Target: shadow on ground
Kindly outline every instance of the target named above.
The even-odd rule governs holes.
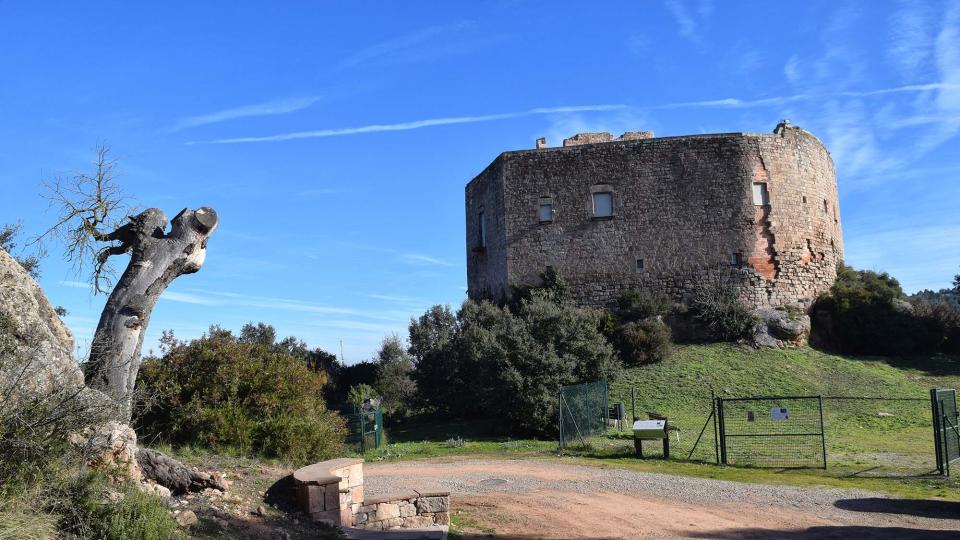
[[[948,519],[960,519],[960,502],[933,500],[905,499],[870,498],[857,498],[855,499],[840,499],[833,504],[838,508],[849,511],[879,513],[900,514],[929,518]],[[960,533],[953,533],[959,538]]]
[[[688,533],[687,538],[700,538],[722,540],[761,540],[772,539],[795,540],[846,540],[850,539],[867,540],[936,540],[957,539],[958,531],[915,529],[896,527],[840,526],[820,526],[797,530],[783,530],[752,528]]]

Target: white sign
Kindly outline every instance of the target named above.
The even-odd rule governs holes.
[[[770,412],[771,419],[776,420],[785,420],[789,419],[789,414],[787,409],[782,407],[773,407]]]

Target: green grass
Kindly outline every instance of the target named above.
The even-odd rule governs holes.
[[[630,415],[632,387],[639,417],[645,418],[647,410],[664,414],[681,430],[679,442],[672,440],[672,460],[638,460],[633,457],[633,442],[628,429],[588,439],[586,448],[568,448],[560,456],[556,441],[508,439],[496,436],[492,421],[428,420],[388,426],[392,442],[383,449],[364,454],[369,461],[477,456],[525,459],[554,459],[592,465],[735,481],[801,485],[816,485],[863,489],[912,498],[940,497],[960,501],[960,482],[929,476],[935,466],[928,396],[930,387],[960,387],[960,359],[942,356],[908,359],[842,357],[808,349],[755,349],[733,345],[679,345],[673,357],[661,363],[629,370],[610,387],[610,403],[624,402]],[[728,397],[765,395],[879,396],[920,398],[915,402],[826,401],[824,407],[829,469],[769,469],[715,466],[713,426],[709,424],[691,462],[685,460],[711,411],[711,388],[718,395]],[[466,440],[462,446],[448,445],[446,441],[459,436]],[[647,443],[651,455],[659,455],[658,443]],[[894,416],[877,416],[880,411]]]
[[[649,410],[669,416],[672,424],[681,428],[680,441],[673,444],[674,453],[686,456],[709,415],[711,388],[718,396],[731,397],[802,395],[900,397],[915,398],[919,401],[824,401],[824,418],[829,466],[838,474],[925,474],[935,468],[928,394],[931,387],[957,387],[960,383],[960,360],[942,356],[912,359],[852,358],[828,354],[811,349],[755,349],[731,345],[678,346],[675,355],[664,362],[627,371],[622,379],[610,385],[610,402],[625,402],[629,412],[631,405],[631,387],[634,391],[638,415],[643,418]],[[713,428],[710,424],[693,458],[711,461],[715,459]],[[881,417],[880,412],[894,415]]]

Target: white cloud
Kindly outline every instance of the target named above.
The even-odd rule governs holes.
[[[227,144],[280,141],[339,136],[367,133],[402,131],[438,126],[495,121],[530,116],[572,113],[584,111],[608,111],[627,108],[627,105],[617,104],[611,105],[592,105],[543,108],[537,108],[519,112],[490,114],[486,115],[436,118],[389,124],[378,124],[349,128],[339,128],[297,132],[265,136],[245,137],[218,139],[203,142],[214,144]]]
[[[399,260],[404,263],[418,265],[431,265],[451,267],[456,265],[444,260],[426,255],[414,253],[405,253],[400,256]]]
[[[678,26],[678,31],[681,36],[695,43],[699,43],[700,37],[697,31],[697,24],[693,15],[689,12],[685,3],[681,0],[666,0],[665,5]]]
[[[932,60],[936,27],[934,14],[930,5],[916,2],[901,2],[901,6],[890,19],[890,40],[891,44],[888,54],[891,59],[900,69],[906,79],[911,79],[924,74]]]
[[[319,95],[295,98],[285,98],[262,103],[247,105],[198,116],[185,117],[178,120],[166,131],[175,132],[190,128],[247,117],[266,116],[291,113],[307,108],[321,99]]]
[[[465,20],[450,24],[427,27],[362,49],[341,60],[340,67],[352,67],[364,63],[375,61],[386,58],[396,58],[400,55],[407,55],[416,50],[440,41],[448,41],[456,38],[465,30],[473,25]]]
[[[58,284],[62,286],[71,288],[92,289],[91,284],[86,282],[65,280],[66,281],[59,281]]]
[[[161,294],[160,299],[183,303],[202,305],[219,305],[222,303],[212,299],[194,294],[168,291],[165,291]]]

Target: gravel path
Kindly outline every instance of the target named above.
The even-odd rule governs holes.
[[[516,460],[457,460],[367,464],[365,470],[365,490],[368,495],[404,491],[412,487],[450,491],[455,510],[459,505],[484,528],[528,538],[636,538],[640,537],[761,538],[960,538],[960,504],[937,501],[898,501],[865,491],[752,484],[568,464],[552,461]]]

